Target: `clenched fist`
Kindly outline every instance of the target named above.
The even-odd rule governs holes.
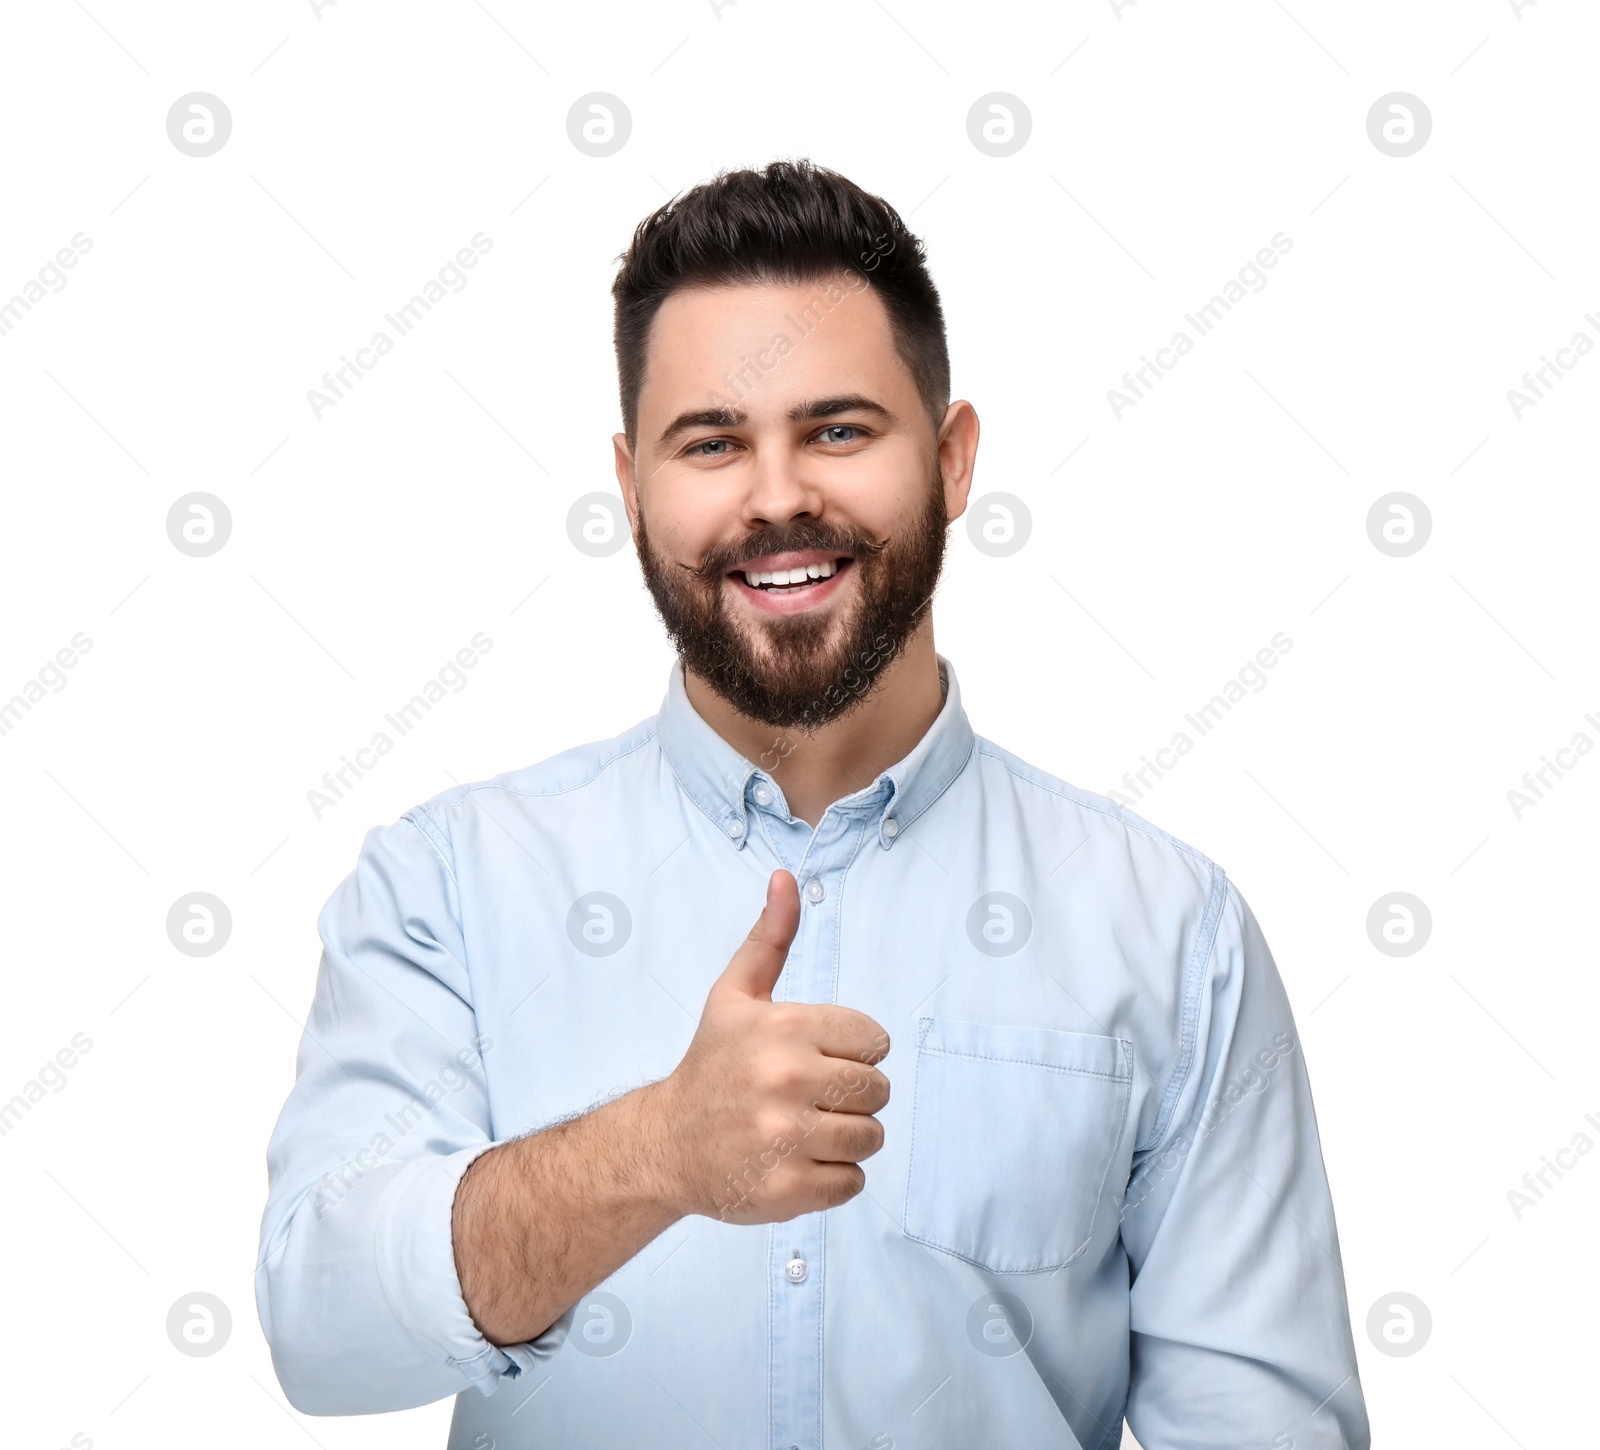
[[[885,1133],[875,1115],[890,1099],[889,1081],[875,1066],[889,1052],[889,1038],[879,1024],[862,1012],[838,1005],[774,1002],[771,995],[799,924],[799,897],[794,875],[781,869],[769,877],[766,905],[747,938],[708,993],[699,1026],[682,1062],[660,1085],[673,1147],[673,1184],[682,1211],[745,1224],[779,1222],[844,1203],[861,1191],[866,1178],[858,1163],[880,1150]]]

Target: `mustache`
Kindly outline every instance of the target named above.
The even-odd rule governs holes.
[[[858,562],[874,558],[889,546],[890,539],[875,541],[863,535],[837,532],[819,528],[797,528],[784,533],[760,533],[736,542],[714,547],[708,551],[697,566],[684,565],[686,572],[698,582],[709,586],[717,583],[728,573],[748,560],[791,551],[818,550],[837,550],[839,555],[852,557]]]

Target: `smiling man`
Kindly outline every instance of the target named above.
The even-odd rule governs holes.
[[[951,662],[934,650],[931,607],[950,523],[966,508],[979,436],[973,406],[951,399],[942,310],[919,244],[887,204],[826,169],[780,162],[697,186],[639,225],[614,286],[623,431],[614,440],[616,471],[646,583],[677,653],[660,712],[617,736],[434,798],[375,831],[319,919],[324,951],[294,1086],[272,1139],[256,1298],[279,1378],[292,1403],[311,1414],[371,1413],[457,1396],[450,1446],[736,1447],[1117,1447],[1125,1417],[1146,1450],[1370,1446],[1304,1055],[1279,973],[1253,914],[1221,867],[1128,810],[1036,769],[971,730]]]

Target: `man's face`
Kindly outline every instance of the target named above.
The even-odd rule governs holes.
[[[887,311],[859,274],[830,283],[683,289],[669,296],[654,320],[638,409],[638,444],[631,471],[619,440],[619,473],[647,586],[683,662],[741,714],[776,728],[813,730],[853,709],[922,621],[941,571],[948,522],[965,506],[965,468],[954,496],[946,489],[936,440],[909,371],[894,349]],[[806,582],[774,586],[766,575],[802,569]]]

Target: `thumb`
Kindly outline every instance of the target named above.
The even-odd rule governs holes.
[[[772,990],[782,970],[799,923],[799,901],[797,884],[792,873],[779,869],[769,877],[765,906],[748,936],[736,952],[714,988],[730,989],[746,996],[770,1001]]]

